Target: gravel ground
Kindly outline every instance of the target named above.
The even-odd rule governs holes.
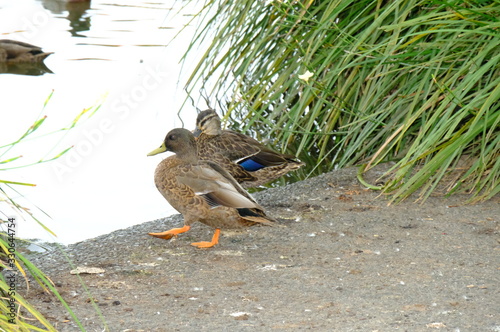
[[[190,243],[211,238],[213,230],[197,222],[189,232],[169,241],[149,237],[146,232],[157,232],[182,225],[182,217],[178,215],[142,224],[65,247],[66,259],[59,250],[44,254],[34,254],[33,259],[50,277],[88,331],[136,331],[303,331],[500,331],[500,212],[499,197],[477,205],[462,205],[467,197],[458,195],[448,198],[433,196],[423,204],[416,204],[409,200],[389,207],[385,198],[360,186],[356,179],[356,169],[343,169],[301,182],[260,192],[254,196],[279,223],[276,227],[257,226],[239,231],[223,231],[219,245],[209,250],[195,249]],[[33,282],[26,296],[61,331],[78,331],[77,327],[55,298],[42,292]],[[69,272],[76,266],[101,268],[104,272],[77,276]],[[366,179],[374,181],[381,169],[370,172]],[[103,317],[99,317],[89,298],[94,300]]]

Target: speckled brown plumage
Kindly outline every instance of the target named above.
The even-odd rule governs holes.
[[[305,164],[299,161],[292,155],[282,154],[274,151],[266,147],[251,137],[229,130],[222,130],[220,118],[214,110],[206,110],[199,113],[197,120],[195,133],[197,136],[198,154],[200,159],[213,161],[225,169],[245,188],[256,187],[276,179],[293,170],[300,168]],[[261,168],[255,169],[246,166],[249,163]]]
[[[41,48],[27,43],[12,40],[4,39],[0,41],[0,62],[13,63],[30,63],[41,62],[48,56],[52,54],[51,52],[43,52]]]
[[[205,248],[210,247],[218,243],[219,228],[236,228],[250,226],[259,223],[267,224],[275,220],[266,215],[262,207],[234,180],[229,173],[213,162],[198,160],[196,142],[192,133],[184,129],[177,128],[168,133],[162,146],[148,155],[153,155],[166,151],[172,151],[176,154],[165,159],[157,166],[154,177],[156,186],[160,192],[171,205],[184,216],[184,227],[160,233],[150,233],[150,235],[166,239],[189,230],[191,224],[198,221],[216,228],[216,232],[211,242],[203,242],[193,243],[196,247]]]

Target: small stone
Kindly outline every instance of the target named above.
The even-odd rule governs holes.
[[[434,323],[430,323],[425,325],[429,328],[433,328],[438,329],[447,327],[446,326],[446,325],[440,322],[436,322]]]
[[[248,320],[251,314],[246,312],[234,312],[236,313],[232,313],[229,315],[235,318],[235,320]]]

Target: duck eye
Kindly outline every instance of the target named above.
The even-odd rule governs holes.
[[[170,136],[169,134],[169,140],[175,140],[176,139],[176,135],[175,134],[171,134]]]

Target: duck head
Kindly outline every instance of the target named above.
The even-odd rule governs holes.
[[[163,142],[160,147],[150,152],[147,156],[151,156],[168,151],[174,152],[178,157],[183,158],[196,158],[197,152],[196,141],[194,136],[189,130],[181,128],[177,128],[170,131],[166,136]]]
[[[197,117],[196,124],[196,128],[193,134],[197,137],[202,133],[208,135],[213,136],[221,134],[221,120],[217,113],[213,109],[209,109],[199,113]]]

